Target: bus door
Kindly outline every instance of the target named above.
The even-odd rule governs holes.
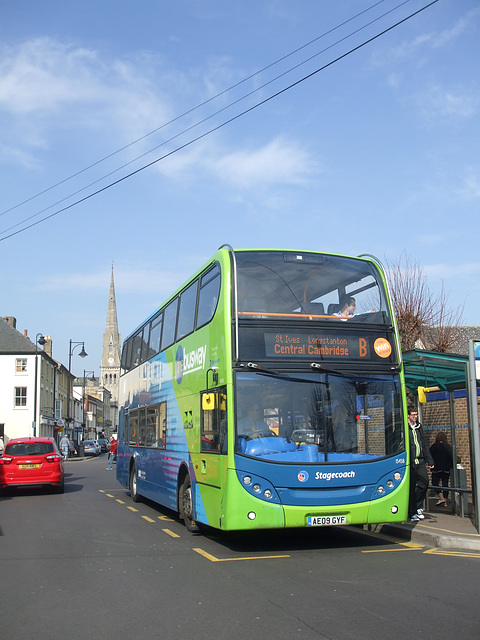
[[[225,482],[227,462],[227,402],[226,387],[207,390],[201,393],[200,448],[200,453],[197,457],[196,476],[209,522],[214,526],[219,526],[219,519],[221,515],[221,503]]]

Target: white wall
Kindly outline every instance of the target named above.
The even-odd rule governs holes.
[[[4,423],[5,437],[5,442],[12,438],[30,436],[34,435],[32,425],[34,418],[34,391],[35,369],[35,355],[6,355],[0,356],[0,423]],[[27,387],[27,402],[25,407],[15,408],[15,387]],[[16,373],[16,358],[23,358],[27,360],[27,371]],[[38,366],[40,370],[40,358],[39,358]]]

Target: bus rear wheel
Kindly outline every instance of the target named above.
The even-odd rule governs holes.
[[[129,484],[131,496],[133,502],[140,502],[140,497],[137,491],[137,481],[136,468],[135,464],[133,464],[130,473],[130,479]]]
[[[190,476],[187,474],[183,481],[182,485],[180,486],[179,501],[179,506],[180,516],[183,520],[188,531],[194,533],[200,532],[200,528],[193,518],[193,496]]]

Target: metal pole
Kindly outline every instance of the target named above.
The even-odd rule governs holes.
[[[73,353],[76,347],[82,345],[82,349],[78,356],[83,358],[88,355],[85,350],[83,341],[75,342],[70,339],[69,344],[69,355],[68,378],[68,384],[67,413],[67,424],[70,431],[71,413],[71,398],[73,391],[72,392],[71,369],[71,361]]]
[[[85,377],[86,373],[84,369],[84,373],[82,389],[82,405],[83,409],[82,414],[82,441],[86,440],[85,439],[85,415],[86,417],[85,408],[85,388],[86,384]]]
[[[453,476],[451,481],[453,487],[458,487],[459,477],[457,466],[457,453],[456,430],[456,424],[455,403],[453,391],[449,391],[449,400],[450,422],[451,427],[450,429],[452,452]],[[457,502],[455,493],[452,492],[448,495],[452,498],[452,509],[458,516]]]
[[[32,427],[33,429],[33,437],[36,437],[37,415],[37,406],[38,384],[38,344],[43,346],[46,342],[45,338],[41,333],[37,333],[35,340],[35,356],[34,379],[34,414]]]
[[[35,370],[34,381],[34,408],[33,425],[32,423],[33,431],[33,437],[36,437],[37,412],[37,398],[38,376],[38,352],[37,341],[35,344],[35,365],[34,372]]]
[[[467,391],[468,395],[470,438],[471,460],[472,493],[474,509],[474,525],[480,534],[480,503],[479,499],[480,477],[480,451],[478,410],[477,395],[477,385],[475,361],[475,349],[473,340],[469,340],[468,385]]]

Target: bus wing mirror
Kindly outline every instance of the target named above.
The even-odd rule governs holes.
[[[205,411],[213,410],[215,406],[215,394],[213,393],[207,393],[202,396],[202,409]]]

